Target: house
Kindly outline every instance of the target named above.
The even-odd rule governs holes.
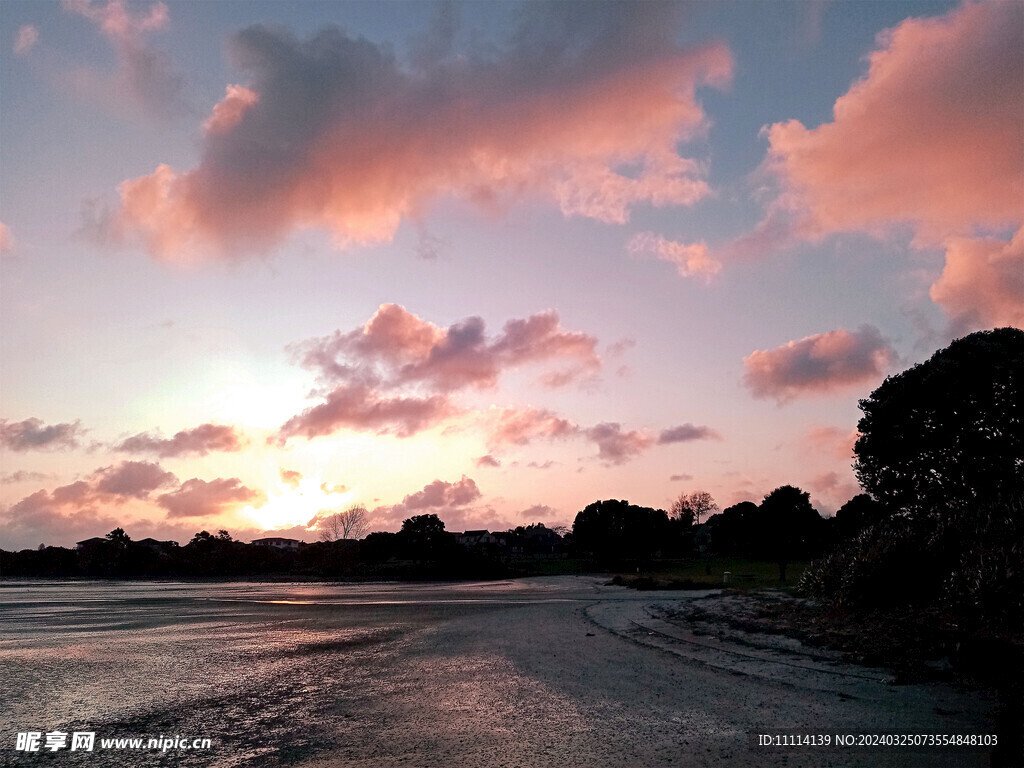
[[[505,543],[504,538],[490,533],[485,529],[478,530],[468,530],[463,533],[454,534],[457,542],[463,546],[470,548],[500,546],[504,546]]]
[[[156,552],[165,552],[179,547],[179,543],[175,541],[161,541],[148,537],[147,538],[140,540],[134,543]]]
[[[76,543],[76,549],[80,552],[88,550],[107,543],[107,539],[103,537],[94,537]]]
[[[304,542],[294,539],[278,537],[268,537],[251,541],[251,545],[270,547],[287,551],[296,551]]]

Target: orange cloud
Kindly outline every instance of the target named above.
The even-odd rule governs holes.
[[[404,66],[385,48],[328,28],[303,41],[280,29],[257,26],[239,32],[228,43],[232,59],[247,82],[243,90],[230,91],[208,121],[202,160],[194,169],[179,173],[161,164],[153,174],[124,182],[111,236],[138,240],[154,257],[187,258],[203,252],[237,256],[268,248],[299,227],[318,227],[330,231],[339,244],[390,240],[402,218],[419,216],[439,197],[455,197],[491,209],[531,196],[554,201],[564,214],[622,223],[636,203],[658,206],[690,205],[709,193],[701,164],[678,155],[677,143],[702,133],[707,121],[695,95],[698,86],[724,84],[731,75],[731,56],[721,44],[684,51],[676,45],[667,15],[675,12],[663,4],[600,4],[579,8],[527,6],[514,42],[492,56],[427,57]]]
[[[852,333],[843,329],[810,336],[770,350],[757,350],[744,358],[744,383],[755,397],[772,397],[782,404],[802,394],[812,392],[828,392],[881,377],[895,357],[895,352],[874,326],[866,325]]]
[[[930,295],[933,301],[943,307],[952,320],[952,331],[958,334],[981,328],[1008,326],[1024,328],[1024,229],[1018,231],[1010,243],[990,238],[969,239],[959,238],[952,240],[947,246],[945,267],[938,281],[931,286]]]
[[[786,184],[790,207],[807,212],[801,226],[806,235],[814,236],[843,231],[881,232],[897,222],[913,225],[919,243],[937,244],[952,234],[969,234],[979,227],[997,228],[1021,223],[1024,210],[1024,133],[1024,74],[1019,55],[1024,48],[1024,6],[1014,2],[968,3],[942,17],[907,20],[878,36],[879,48],[870,55],[868,73],[834,104],[834,121],[809,130],[796,120],[772,125],[768,130],[771,162]]]

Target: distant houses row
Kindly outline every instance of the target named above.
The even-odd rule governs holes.
[[[528,530],[524,535],[526,542],[519,536],[510,536],[506,533],[492,533],[485,529],[450,533],[456,542],[466,548],[473,550],[504,551],[510,554],[520,554],[525,550],[524,543],[528,542],[531,550],[554,554],[560,551],[563,539],[555,532],[549,529],[541,528],[537,530]],[[307,542],[291,538],[277,537],[267,537],[253,540],[252,545],[272,548],[283,551],[296,551],[303,547],[307,546]],[[164,552],[180,547],[177,541],[161,541],[151,538],[145,538],[133,543],[158,552]],[[109,544],[109,539],[102,537],[93,537],[76,543],[76,547],[79,552],[85,552],[96,547]]]

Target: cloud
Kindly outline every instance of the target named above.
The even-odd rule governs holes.
[[[978,329],[1005,326],[1024,328],[1024,229],[1020,229],[1010,243],[990,238],[955,238],[947,245],[945,267],[939,279],[932,286],[930,292],[931,299],[942,307],[951,318],[952,333],[959,335]]]
[[[600,366],[596,338],[587,334],[567,331],[561,327],[557,312],[549,311],[506,322],[499,335],[487,337],[484,319],[471,316],[442,329],[395,304],[383,304],[363,327],[346,333],[337,331],[330,336],[310,340],[291,346],[302,365],[317,372],[324,382],[364,382],[392,388],[408,384],[424,384],[439,392],[451,392],[470,387],[493,388],[502,370],[529,364],[553,362],[567,364],[559,383],[568,383],[595,372]]]
[[[488,454],[478,458],[475,463],[478,468],[497,468],[501,466],[501,462],[493,456]]]
[[[634,430],[623,432],[620,424],[605,422],[586,430],[586,436],[597,444],[599,451],[599,458],[611,464],[622,464],[643,452],[656,442],[654,438],[644,433]]]
[[[758,350],[745,357],[743,363],[745,371],[743,382],[756,398],[773,397],[781,404],[807,393],[823,393],[847,386],[855,385],[880,378],[895,358],[895,352],[877,329],[868,324],[851,333],[843,329],[810,336],[770,350]]]
[[[662,444],[666,444],[703,439],[721,439],[720,435],[714,430],[706,426],[700,426],[687,423],[682,425],[662,430],[659,435],[657,443]]]
[[[536,504],[518,513],[517,517],[526,520],[537,522],[545,520],[549,521],[555,518],[558,513],[556,509],[546,505],[540,504]]]
[[[837,232],[865,232],[881,238],[898,226],[910,227],[914,247],[946,247],[946,265],[941,278],[932,288],[931,297],[949,314],[953,334],[1005,323],[1019,324],[1024,310],[1021,283],[1021,227],[1024,222],[1024,129],[1024,74],[1019,55],[1024,46],[1024,5],[1012,2],[967,2],[941,17],[908,19],[879,35],[865,75],[834,103],[833,120],[810,130],[795,119],[766,128],[769,148],[767,163],[783,186],[758,229],[723,249],[723,256],[739,258],[803,239],[817,239]],[[991,238],[1010,229],[1018,232],[1010,243]]]
[[[854,447],[859,434],[856,430],[845,430],[830,426],[816,426],[809,429],[804,435],[804,443],[807,450],[812,453],[817,454],[825,453],[848,462],[852,460]]]
[[[447,397],[439,395],[427,397],[382,397],[368,387],[356,385],[343,385],[329,392],[324,401],[289,419],[278,431],[277,442],[281,444],[294,437],[313,438],[332,434],[343,429],[349,429],[408,437],[438,424],[456,412]]]
[[[299,472],[294,470],[280,469],[279,473],[282,481],[283,482],[293,488],[298,488],[304,476]],[[326,490],[326,483],[322,483],[322,488]]]
[[[393,304],[383,304],[363,327],[301,342],[289,347],[299,364],[317,374],[318,381],[325,387],[324,400],[288,421],[279,432],[279,442],[301,435],[308,439],[344,429],[367,430],[407,437],[460,413],[450,396],[462,390],[493,388],[504,370],[529,365],[556,365],[555,371],[548,371],[541,383],[559,385],[588,378],[601,367],[596,351],[597,339],[587,334],[564,330],[555,311],[544,312],[506,322],[499,334],[487,335],[484,320],[472,316],[443,329]]]
[[[711,256],[706,243],[684,244],[668,240],[663,237],[650,232],[643,232],[633,236],[628,245],[628,252],[635,257],[653,255],[658,259],[675,265],[678,273],[682,277],[700,276],[707,281],[721,270],[721,263]]]
[[[131,501],[148,500],[154,491],[177,484],[177,478],[154,463],[128,461],[95,470],[88,478],[49,490],[39,490],[0,512],[0,528],[4,540],[28,542],[34,539],[70,541],[79,536],[95,536],[99,532],[111,530],[124,522],[110,515],[108,511],[113,506],[121,507]]]
[[[813,235],[844,231],[880,231],[897,222],[911,223],[920,241],[936,243],[953,234],[970,234],[977,226],[1000,227],[1019,224],[1024,210],[1024,158],[1019,150],[1024,140],[1024,76],[1019,55],[1024,46],[1024,8],[1018,3],[966,3],[942,17],[907,20],[878,36],[879,47],[870,55],[868,73],[834,104],[834,121],[809,130],[796,121],[774,124],[767,130],[771,160],[791,195],[792,206],[809,212],[803,226]]]
[[[46,473],[22,470],[19,470],[12,473],[6,473],[0,476],[0,483],[6,484],[41,481],[50,478]]]
[[[402,502],[394,505],[378,507],[371,512],[374,525],[397,528],[404,519],[419,514],[436,514],[448,525],[458,528],[472,527],[486,522],[492,523],[498,519],[494,511],[488,507],[479,508],[474,504],[481,499],[482,495],[474,480],[464,475],[455,482],[436,480],[424,486],[422,490],[406,495]]]
[[[407,495],[402,502],[402,506],[409,511],[464,506],[477,500],[482,496],[474,480],[463,475],[461,479],[454,483],[436,480],[424,487],[422,491]]]
[[[209,481],[193,478],[183,482],[178,489],[157,497],[157,504],[167,510],[167,518],[190,517],[203,517],[222,514],[245,504],[261,505],[267,498],[261,491],[251,489],[243,485],[238,478],[219,478]]]
[[[18,30],[15,39],[13,50],[14,54],[20,56],[27,55],[35,46],[39,39],[39,33],[37,28],[31,24],[23,24]]]
[[[14,250],[14,239],[8,226],[2,222],[0,222],[0,254],[9,253]]]
[[[259,101],[259,95],[250,89],[237,85],[227,85],[225,97],[214,106],[212,113],[202,126],[205,133],[209,135],[217,135],[229,133],[243,118],[246,112]]]
[[[298,228],[317,227],[330,231],[337,243],[389,241],[403,218],[419,219],[438,198],[458,198],[494,211],[524,198],[549,199],[565,214],[621,224],[635,205],[689,206],[709,193],[703,163],[678,155],[677,146],[705,131],[707,121],[695,95],[700,86],[726,84],[733,67],[728,49],[719,44],[683,50],[676,42],[675,8],[668,4],[531,4],[520,9],[521,23],[508,42],[483,52],[440,57],[416,55],[412,62],[400,63],[389,49],[330,27],[303,41],[278,27],[254,26],[236,33],[227,46],[247,96],[229,92],[209,119],[200,164],[182,173],[162,164],[152,174],[123,182],[112,235],[138,240],[154,257],[185,258],[209,252],[238,257],[266,250]]]
[[[79,422],[58,424],[47,426],[38,418],[30,418],[20,422],[12,423],[5,419],[0,419],[0,447],[19,452],[33,450],[70,450],[79,447],[79,439],[84,432]]]
[[[693,479],[693,475],[682,473],[684,474],[674,474],[670,476],[669,480],[673,482],[686,481]]]
[[[126,461],[118,465],[98,469],[93,476],[93,487],[95,492],[125,497],[147,498],[152,491],[176,483],[177,479],[173,473],[164,470],[158,464],[146,462]]]
[[[176,457],[189,454],[204,456],[213,451],[230,452],[238,452],[247,445],[248,441],[231,426],[204,423],[194,428],[177,432],[172,438],[166,439],[145,432],[129,437],[114,447],[115,450],[133,453],[153,453],[163,458]]]
[[[78,72],[79,84],[94,91],[94,96],[105,97],[111,92],[140,108],[147,117],[166,120],[191,113],[184,95],[184,80],[175,70],[165,54],[147,45],[144,39],[147,34],[165,28],[170,20],[167,6],[161,2],[154,3],[145,11],[134,13],[123,0],[108,0],[105,4],[90,0],[63,0],[64,9],[90,20],[109,42],[117,56],[117,69],[112,81],[88,72]]]
[[[531,407],[519,408],[510,407],[506,408],[492,408],[486,417],[488,424],[489,442],[495,445],[506,444],[525,445],[537,438],[558,438],[571,436],[579,432],[579,427],[571,422],[558,416],[550,411]]]

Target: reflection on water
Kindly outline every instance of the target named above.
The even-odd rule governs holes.
[[[384,668],[419,634],[430,632],[440,620],[511,604],[566,600],[534,583],[508,582],[450,585],[369,584],[362,585],[134,582],[0,581],[0,761],[14,759],[17,766],[42,756],[11,753],[17,731],[95,731],[98,737],[210,737],[215,752],[144,753],[146,765],[265,765],[296,760],[327,747],[344,712],[337,711],[337,695],[367,679],[368,670]],[[120,752],[73,753],[63,751],[61,765],[132,765],[131,754]]]

